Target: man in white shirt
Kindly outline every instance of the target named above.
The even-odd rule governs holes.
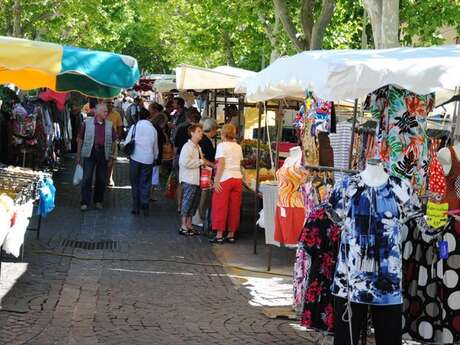
[[[145,108],[142,108],[139,114],[140,120],[130,128],[125,143],[129,143],[134,138],[135,141],[134,150],[130,157],[130,177],[132,190],[133,204],[132,214],[138,215],[141,209],[146,217],[148,215],[153,165],[158,156],[159,151],[158,144],[158,134],[151,122],[147,120],[150,114]]]

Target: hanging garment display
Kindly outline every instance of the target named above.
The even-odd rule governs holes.
[[[336,127],[336,133],[329,134],[330,142],[333,150],[334,158],[334,167],[342,169],[349,169],[350,151],[351,143],[353,127],[352,123],[346,122],[339,122]],[[346,174],[339,172],[334,173],[336,183],[337,182],[344,178]]]
[[[429,181],[428,185],[428,189],[430,193],[430,198],[434,201],[442,201],[446,191],[447,184],[443,169],[439,160],[436,153],[438,149],[441,139],[433,139],[430,148],[430,162],[428,170]],[[460,175],[460,168],[458,172]]]
[[[448,148],[450,152],[451,160],[451,167],[446,177],[446,192],[443,201],[449,203],[449,210],[455,210],[460,209],[460,161],[458,157],[454,148],[450,146]]]
[[[275,223],[276,205],[278,198],[278,185],[275,181],[271,183],[265,183],[260,186],[260,190],[263,196],[263,221],[265,232],[265,243],[271,245],[280,246],[279,242],[275,240]]]
[[[331,287],[335,268],[339,245],[340,233],[340,228],[332,222],[324,208],[320,208],[312,212],[309,217],[301,234],[298,249],[297,256],[300,264],[295,268],[299,268],[299,272],[295,272],[294,277],[304,277],[304,279],[295,279],[294,295],[297,301],[301,303],[301,324],[308,328],[327,331],[333,331],[334,323],[333,297],[331,293]],[[303,258],[307,258],[307,265],[302,265]]]
[[[319,165],[319,155],[317,142],[313,132],[314,119],[306,119],[303,128],[301,132],[301,138],[302,146],[304,151],[305,163],[312,165]]]
[[[304,225],[305,215],[303,197],[300,191],[300,186],[306,181],[307,173],[300,168],[295,166],[284,166],[276,172],[278,183],[278,198],[275,219],[275,241],[285,244],[296,245],[298,241],[300,233]]]
[[[456,230],[454,225],[455,221],[453,219],[444,229],[433,231],[421,231],[415,227],[406,233],[403,250],[404,260],[404,315],[403,320],[404,336],[424,343],[447,344],[460,343],[460,231]]]
[[[7,235],[3,243],[3,250],[8,254],[10,254],[16,257],[20,256],[20,249],[24,242],[24,237],[26,232],[29,225],[30,219],[33,213],[33,200],[21,205],[17,205],[15,208],[16,212],[13,226],[9,230]]]
[[[423,191],[426,183],[426,176],[428,164],[427,123],[427,115],[433,110],[435,98],[434,93],[423,95],[418,95],[405,89],[401,89],[393,85],[388,85],[377,90],[369,95],[366,103],[366,107],[375,119],[379,121],[377,132],[379,142],[377,156],[386,163],[390,174],[408,180],[418,189]]]
[[[379,187],[370,187],[365,184],[360,174],[345,178],[336,185],[330,199],[330,203],[336,214],[338,223],[342,229],[340,248],[332,291],[334,295],[344,298],[349,298],[352,302],[368,304],[383,305],[402,304],[401,282],[402,276],[401,230],[406,220],[422,217],[421,207],[417,196],[409,184],[399,178],[390,176],[386,183]]]

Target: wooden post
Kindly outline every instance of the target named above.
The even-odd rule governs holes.
[[[218,120],[217,119],[217,90],[214,90],[214,95],[213,99],[214,97],[213,110],[213,115],[214,119]]]
[[[254,245],[254,254],[257,254],[257,236],[258,224],[257,226],[258,212],[259,200],[258,191],[259,187],[260,169],[260,153],[261,135],[260,130],[261,132],[261,120],[262,114],[264,110],[262,103],[260,103],[259,106],[258,127],[257,134],[257,142],[256,165],[256,184],[254,194],[254,231],[253,235]]]
[[[349,163],[348,168],[350,169],[352,168],[353,156],[353,152],[355,135],[355,131],[357,119],[358,107],[358,99],[355,99],[354,108],[353,119],[352,126],[352,130],[351,145],[350,150]]]
[[[276,141],[276,148],[275,163],[274,171],[275,173],[278,168],[279,164],[279,143],[282,139],[283,122],[283,118],[284,116],[282,113],[282,104],[280,100],[279,102],[279,106],[278,113],[276,119],[276,126],[277,130]]]

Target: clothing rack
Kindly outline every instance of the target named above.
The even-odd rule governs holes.
[[[358,99],[355,99],[353,108],[352,127],[352,136],[350,146],[349,167],[348,169],[325,166],[304,164],[302,168],[306,169],[320,171],[340,172],[348,174],[355,174],[360,172],[357,170],[352,170],[351,167],[353,159],[353,146],[355,138],[355,131],[357,130],[358,104]],[[260,196],[258,193],[259,185],[259,174],[260,166],[259,168],[260,148],[260,135],[258,135],[257,163],[256,184],[254,214],[254,254],[257,254],[257,233],[258,225],[256,224],[258,212],[258,204]],[[268,245],[267,271],[271,271],[273,249],[273,245]],[[264,107],[259,108],[259,132],[261,125],[261,115],[264,108],[266,113],[266,103],[264,103]],[[279,147],[277,144],[276,153],[276,157],[279,157]],[[281,101],[279,101],[279,111],[281,116]]]

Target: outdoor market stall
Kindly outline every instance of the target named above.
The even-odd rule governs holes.
[[[34,136],[40,127],[46,135],[67,130],[62,125],[66,120],[44,116],[44,102],[52,100],[66,107],[67,92],[76,91],[86,96],[101,98],[111,98],[119,94],[122,88],[132,87],[140,77],[136,59],[128,56],[105,52],[94,51],[51,43],[6,37],[0,37],[0,84],[11,84],[23,91],[47,88],[36,97],[22,94],[10,87],[6,92],[2,92],[2,123],[7,123],[7,129],[12,130],[12,138],[18,138],[22,140],[20,144],[32,148],[38,140]],[[19,168],[11,166],[2,166],[0,170],[0,212],[4,212],[0,219],[4,222],[0,236],[0,243],[7,252],[17,256],[24,239],[24,234],[29,224],[35,203],[38,217],[37,238],[39,237],[42,216],[46,216],[54,207],[55,190],[50,173]],[[23,161],[25,166],[25,153]],[[51,132],[45,132],[49,128]]]
[[[326,198],[317,200],[312,209],[305,199],[301,207],[309,211],[301,228],[292,229],[300,237],[294,281],[295,304],[302,316],[302,325],[327,332],[334,331],[343,337],[341,319],[335,318],[330,286],[335,296],[342,296],[347,303],[379,304],[383,308],[390,304],[402,304],[404,299],[403,313],[395,313],[393,319],[403,318],[403,336],[420,341],[440,344],[458,342],[459,329],[455,322],[460,316],[457,304],[460,287],[458,278],[460,266],[454,263],[460,243],[454,218],[447,218],[445,211],[458,209],[460,196],[452,190],[455,179],[460,173],[455,167],[456,155],[460,147],[451,146],[436,153],[437,142],[427,137],[427,117],[434,107],[434,92],[440,89],[455,90],[460,83],[460,45],[428,48],[401,48],[382,50],[304,52],[291,57],[281,58],[255,76],[244,80],[236,90],[246,91],[248,100],[262,102],[272,99],[305,98],[304,106],[298,119],[301,130],[302,152],[291,157],[294,163],[279,170],[277,175],[279,182],[290,180],[286,172],[303,174],[307,180],[312,171],[335,171],[334,179],[342,182],[326,191]],[[355,241],[354,237],[366,228],[374,236],[381,233],[375,222],[361,223],[356,219],[360,206],[349,213],[340,213],[338,218],[332,218],[326,205],[331,204],[334,215],[351,201],[371,204],[366,209],[368,219],[378,216],[368,210],[377,207],[372,198],[364,199],[371,189],[377,198],[387,198],[379,194],[384,190],[367,187],[363,179],[370,171],[381,172],[372,178],[376,180],[386,175],[383,166],[391,176],[385,185],[393,196],[392,202],[404,212],[408,204],[414,206],[410,218],[417,221],[402,226],[401,213],[393,219],[395,239],[387,233],[367,244],[368,250],[375,250],[375,246],[383,246],[376,266],[369,266],[369,272],[381,272],[385,259],[400,263],[390,268],[399,283],[391,291],[394,301],[388,304],[389,290],[383,292],[371,276],[360,276],[362,266],[356,266],[345,258],[362,248],[364,237]],[[334,167],[329,167],[305,163],[316,148],[316,133],[307,126],[317,121],[318,107],[326,102],[355,99],[354,115],[350,123],[343,123],[340,130],[330,131],[329,137],[336,140],[341,157],[334,156]],[[368,160],[363,173],[351,172],[359,130],[366,130],[375,147],[366,157],[379,159]],[[293,211],[278,198],[273,214],[281,221]],[[426,221],[413,190],[427,203],[427,222],[432,232],[424,232],[420,226]],[[415,253],[441,250],[436,244],[448,243],[443,253],[426,256],[426,261],[419,258]],[[356,280],[341,286],[343,281],[356,278],[372,288],[366,290]],[[337,158],[342,162],[348,160],[348,169],[336,166]],[[372,119],[375,126],[366,127],[362,119]],[[404,265],[405,281],[401,289],[401,265]],[[435,298],[441,290],[446,294],[443,300]],[[428,272],[430,267],[440,266],[445,268]],[[363,188],[363,192],[354,195],[355,188]],[[303,195],[307,197],[316,194],[311,190]],[[358,326],[363,332],[364,340],[367,327]],[[292,185],[301,187],[301,178]],[[433,313],[433,306],[444,312]],[[388,339],[399,334],[387,333]],[[420,280],[413,277],[420,274],[424,277]],[[343,242],[350,237],[354,242]],[[340,246],[342,255],[337,258]],[[370,149],[365,143],[361,148]],[[367,248],[364,255],[368,259]]]

